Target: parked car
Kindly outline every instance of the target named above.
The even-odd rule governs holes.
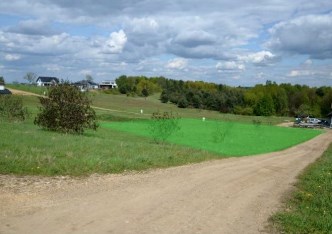
[[[308,123],[316,124],[320,124],[321,120],[316,118],[308,118]]]
[[[319,124],[325,126],[329,127],[330,125],[330,124],[327,120],[323,120],[321,119]]]

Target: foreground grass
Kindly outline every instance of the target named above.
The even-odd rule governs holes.
[[[32,120],[21,123],[12,123],[2,122],[0,130],[1,141],[0,142],[0,174],[37,175],[72,175],[76,176],[87,175],[94,173],[118,173],[128,170],[145,170],[151,168],[161,168],[199,162],[220,157],[215,154],[180,146],[169,144],[156,144],[148,138],[141,137],[107,129],[100,128],[97,132],[89,131],[82,135],[77,135],[63,134],[45,131],[32,124]]]
[[[166,141],[170,143],[182,145],[197,149],[205,150],[227,156],[236,156],[253,155],[277,151],[290,147],[308,140],[322,133],[318,130],[287,128],[274,126],[249,124],[221,121],[214,121],[212,120],[204,121],[197,119],[180,119],[178,124],[180,129],[172,134]],[[102,126],[146,137],[151,137],[151,121],[130,121],[128,122],[119,122],[103,123]]]
[[[274,225],[277,226],[278,230],[283,233],[332,233],[332,153],[332,144],[330,146],[320,159],[306,169],[299,178],[299,181],[296,185],[296,191],[291,196],[290,200],[287,202],[285,210],[277,213],[271,219]]]

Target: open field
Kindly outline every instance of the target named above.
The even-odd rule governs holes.
[[[216,112],[191,109],[180,109],[170,104],[161,104],[157,95],[146,98],[134,98],[121,95],[111,95],[102,93],[93,92],[89,93],[93,100],[93,106],[99,106],[96,110],[98,118],[103,121],[97,132],[89,131],[80,136],[66,135],[44,131],[33,125],[33,118],[38,112],[39,101],[37,96],[22,96],[30,114],[30,119],[23,123],[2,123],[2,137],[0,152],[5,156],[1,158],[0,173],[55,175],[86,175],[94,173],[118,173],[127,170],[144,170],[148,168],[175,166],[233,155],[249,155],[280,150],[301,142],[317,135],[319,131],[280,128],[264,125],[252,125],[253,120],[265,123],[280,123],[282,118],[278,117],[272,118],[227,115]],[[182,117],[188,117],[197,119],[182,119],[182,129],[175,135],[170,138],[167,144],[157,144],[151,139],[145,122],[136,120],[144,119],[149,120],[154,111],[172,111]],[[134,135],[123,132],[124,128],[128,131],[139,133],[139,135]],[[208,121],[202,123],[201,117],[205,116]],[[272,142],[271,138],[275,136],[278,140]],[[114,131],[104,126],[113,126]],[[37,86],[34,91],[38,93]],[[144,113],[139,113],[142,108]],[[113,122],[121,120],[125,122]]]
[[[92,91],[91,96],[94,106],[100,107],[108,109],[103,111],[99,110],[99,114],[107,116],[109,114],[125,117],[141,119],[150,119],[153,112],[159,111],[160,112],[171,112],[178,115],[183,118],[194,118],[201,119],[204,117],[209,119],[238,122],[251,123],[255,120],[261,122],[262,124],[275,125],[281,123],[285,121],[291,121],[294,119],[290,117],[273,117],[251,116],[245,116],[229,114],[224,114],[219,112],[199,109],[195,109],[187,108],[185,109],[179,108],[172,104],[165,104],[160,102],[159,98],[159,94],[147,97],[146,99],[141,97],[128,97],[124,95],[112,95],[101,93],[93,93]],[[140,112],[141,108],[143,110],[143,114],[141,116]]]
[[[44,131],[33,125],[32,121],[38,110],[38,97],[24,96],[24,102],[30,113],[30,119],[22,123],[1,122],[0,161],[0,232],[11,233],[31,232],[36,233],[75,233],[90,232],[107,233],[111,232],[122,233],[142,232],[147,233],[247,233],[268,232],[268,217],[279,208],[282,196],[290,190],[299,172],[321,155],[331,142],[332,131],[323,132],[304,129],[286,129],[270,125],[282,122],[285,118],[268,118],[228,115],[213,112],[188,109],[183,110],[159,103],[157,96],[146,98],[131,98],[119,95],[97,94],[91,94],[99,118],[102,122],[102,126],[97,132],[89,131],[82,135],[68,135]],[[322,162],[313,168],[315,172],[300,178],[309,181],[308,189],[300,184],[300,190],[288,207],[285,214],[279,213],[273,219],[284,230],[291,233],[323,232],[331,228],[331,220],[330,205],[330,160],[323,157]],[[153,141],[149,135],[146,126],[154,111],[171,111],[182,116],[180,131],[169,138],[169,142],[160,144]],[[272,136],[278,146],[288,147],[318,135],[314,139],[279,152],[248,157],[231,158],[194,164],[202,161],[222,158],[231,155],[243,155],[255,153],[259,147],[265,152],[278,149],[266,149],[271,143]],[[184,165],[189,165],[161,170],[151,170],[144,173],[126,173],[119,175],[96,175],[96,174],[125,172]],[[4,174],[29,175],[92,175],[88,177],[50,177],[28,176],[20,177]],[[234,146],[227,150],[223,147],[225,142]],[[300,200],[306,203],[297,205],[305,211],[295,208]],[[182,140],[187,138],[195,144],[190,144]],[[202,139],[206,139],[202,146],[194,147],[201,143]],[[200,135],[199,142],[192,137]],[[201,117],[206,117],[207,121],[202,122]],[[242,147],[244,141],[249,147]],[[144,109],[144,114],[140,114],[140,109]],[[249,148],[255,151],[247,153]],[[329,149],[326,155],[331,156]]]
[[[143,119],[149,119],[152,113],[157,111],[164,112],[164,111],[177,113],[184,118],[196,118],[200,119],[203,117],[210,119],[229,121],[252,123],[253,120],[259,121],[263,124],[275,125],[287,121],[293,120],[293,118],[287,117],[277,117],[245,116],[229,114],[224,114],[214,111],[198,109],[192,109],[188,108],[184,109],[179,108],[172,104],[165,104],[160,102],[159,98],[160,94],[155,94],[146,98],[138,97],[128,97],[124,95],[116,95],[106,94],[102,92],[97,92],[93,91],[89,93],[93,106],[101,108],[96,108],[100,118],[112,119],[112,117]],[[48,88],[25,85],[12,85],[7,85],[9,89],[23,90],[21,91],[31,92],[40,95]],[[140,114],[141,108],[144,113]]]
[[[196,119],[178,119],[179,130],[174,132],[166,141],[170,143],[187,146],[191,148],[205,150],[227,156],[235,156],[254,155],[281,150],[306,141],[320,134],[322,131],[314,130],[288,128],[273,126],[237,123],[233,122],[216,121],[210,120],[204,121]],[[145,137],[152,137],[151,128],[152,121],[131,121],[129,122],[120,122],[102,123],[101,126],[126,132]]]
[[[0,175],[0,232],[9,234],[18,233],[54,233],[191,233],[255,233],[268,232],[268,217],[279,208],[281,199],[292,187],[297,175],[309,164],[318,159],[331,142],[332,138],[332,132],[327,132],[307,142],[282,151],[259,156],[231,158],[221,160],[217,160],[160,170],[153,170],[143,173],[127,173],[119,175],[95,175],[85,178],[55,177],[15,177],[8,175]]]
[[[109,95],[101,93],[89,93],[94,100],[93,105],[102,108],[96,109],[98,117],[103,121],[97,132],[89,131],[82,135],[67,135],[45,131],[33,125],[33,119],[38,111],[39,102],[38,97],[30,96],[23,96],[24,103],[30,112],[30,119],[22,123],[2,122],[0,147],[1,159],[0,170],[1,174],[66,175],[88,175],[94,173],[117,173],[129,170],[145,170],[149,168],[160,168],[204,161],[210,159],[216,159],[231,155],[249,155],[282,149],[303,141],[318,134],[319,131],[287,129],[262,125],[244,124],[234,123],[240,120],[247,123],[257,120],[264,122],[265,118],[247,117],[232,115],[225,115],[210,111],[201,111],[190,109],[179,109],[169,104],[161,104],[156,95],[146,99],[142,98],[133,98],[120,95]],[[152,118],[150,112],[173,110],[181,116],[188,116],[192,118],[201,118],[202,114],[208,119],[203,127],[200,120],[191,119],[183,122],[183,127],[179,134],[171,138],[167,144],[157,144],[149,137],[144,126],[141,135],[133,135],[122,131],[105,128],[107,121],[119,120],[126,121],[122,124],[131,124],[130,129],[137,131],[133,126],[138,126],[144,122],[136,120]],[[271,129],[287,134],[290,140],[282,142],[276,142],[272,148],[265,148],[272,145],[269,133]],[[225,137],[224,129],[237,129],[230,135],[233,137]],[[203,134],[198,129],[211,129]],[[281,134],[278,139],[283,140],[288,139]],[[225,120],[223,122],[209,120],[211,119]],[[140,115],[140,109],[144,109],[144,113]],[[192,124],[197,124],[198,128],[193,128]],[[127,120],[135,120],[132,124]],[[278,123],[281,118],[275,118]],[[247,144],[247,147],[243,147],[243,143]]]

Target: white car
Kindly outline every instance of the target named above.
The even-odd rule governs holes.
[[[314,124],[318,124],[322,121],[316,118],[308,118],[308,122]]]

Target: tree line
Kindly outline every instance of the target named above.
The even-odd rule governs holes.
[[[147,96],[157,92],[161,92],[160,98],[161,102],[166,103],[170,102],[181,108],[192,108],[212,110],[224,113],[231,113],[243,115],[272,116],[307,116],[324,117],[331,111],[332,95],[332,87],[325,86],[319,87],[310,87],[306,85],[294,85],[287,83],[280,84],[270,81],[266,81],[266,84],[259,84],[252,87],[233,87],[225,85],[205,82],[201,81],[192,81],[174,80],[163,77],[153,77],[149,78],[144,76],[121,76],[116,80],[120,93],[131,95]]]

